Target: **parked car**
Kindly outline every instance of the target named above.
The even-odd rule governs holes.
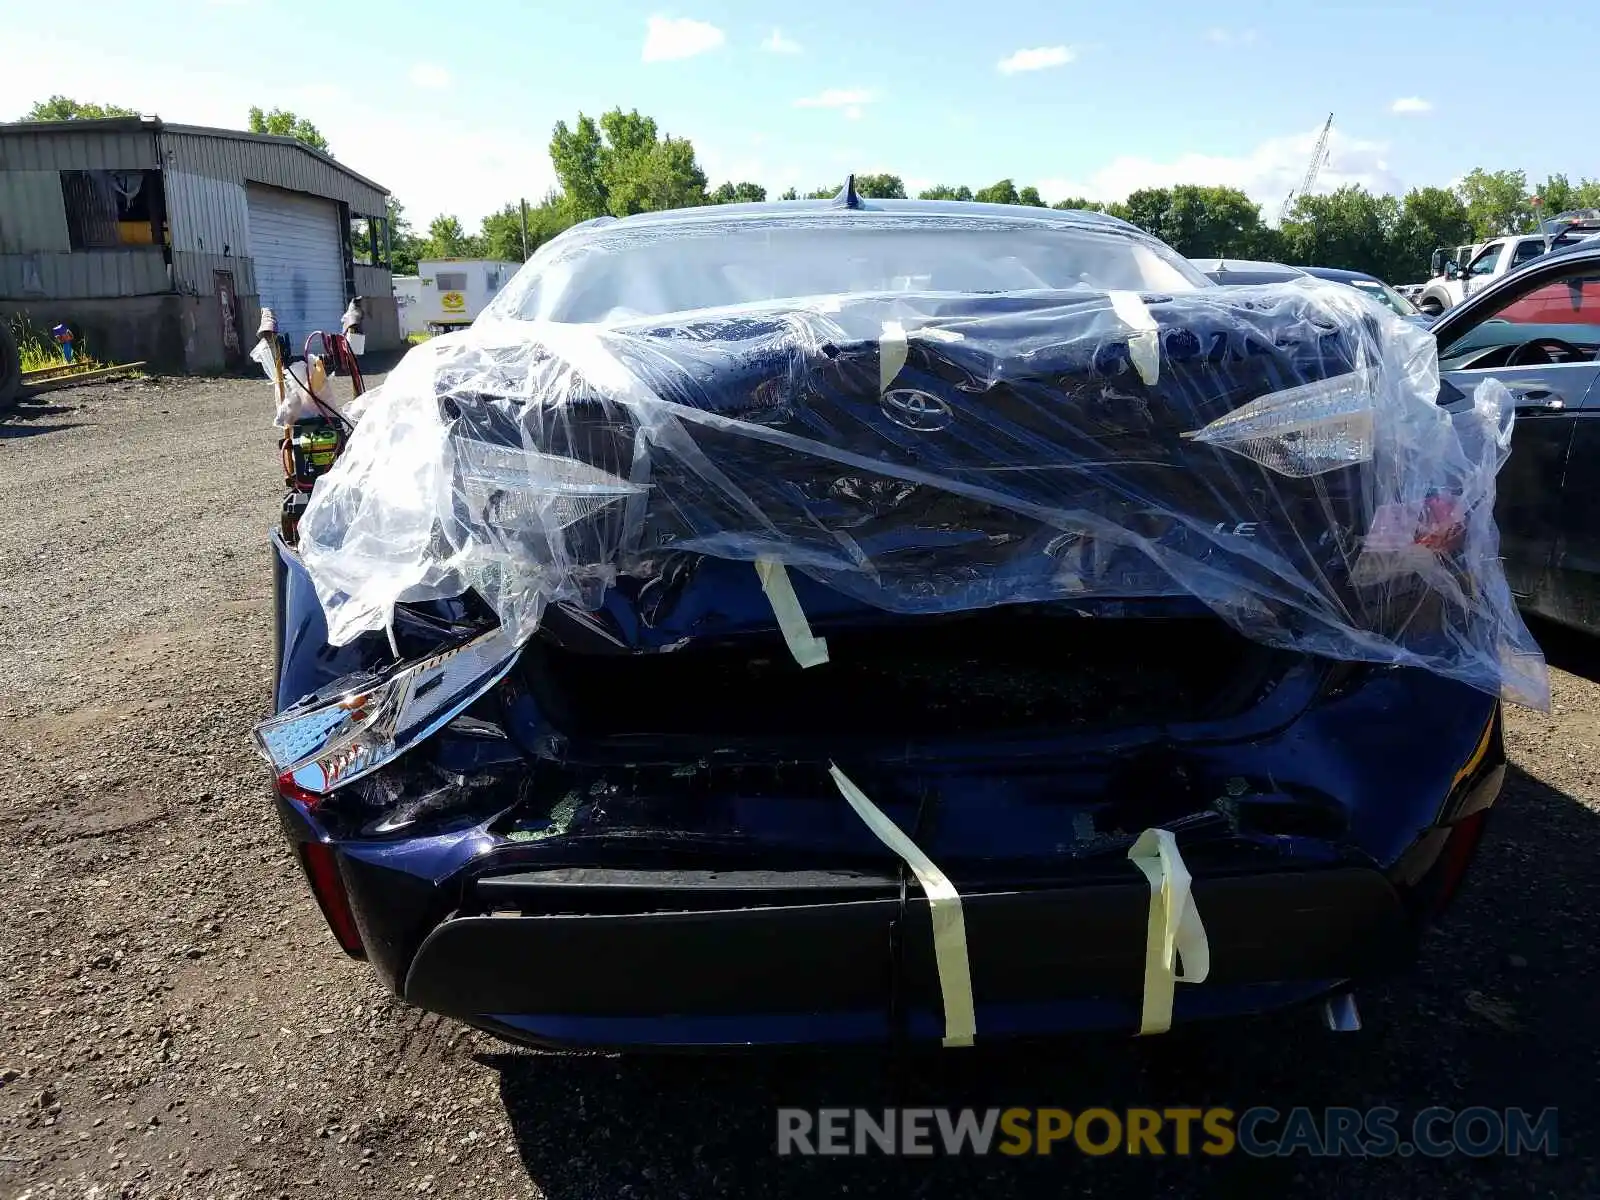
[[[1463,266],[1447,260],[1443,265],[1444,275],[1427,282],[1417,300],[1418,308],[1433,317],[1459,304],[1468,296],[1550,252],[1580,244],[1600,233],[1600,210],[1575,210],[1541,222],[1539,233],[1493,238],[1477,246]]]
[[[1304,269],[1286,264],[1263,261],[1214,258],[1190,260],[1196,268],[1220,285],[1243,286],[1282,283],[1306,278],[1308,274]]]
[[[1273,284],[1313,278],[1320,278],[1347,284],[1368,295],[1397,314],[1416,324],[1426,327],[1430,322],[1417,308],[1380,280],[1364,273],[1324,267],[1302,267],[1272,262],[1223,259],[1196,259],[1191,262],[1215,282],[1226,286]]]
[[[1209,942],[1209,982],[1177,990],[1176,1021],[1255,1014],[1332,996],[1331,1021],[1350,1025],[1349,988],[1409,963],[1420,931],[1455,894],[1499,790],[1505,762],[1497,698],[1430,670],[1339,661],[1246,639],[1191,593],[1153,582],[1142,551],[1065,532],[980,499],[985,478],[1106,513],[1155,495],[1205,526],[1206,568],[1296,554],[1335,573],[1365,491],[1360,465],[1287,478],[1185,440],[1197,425],[1291,384],[1350,374],[1366,325],[1329,326],[1315,297],[1236,305],[1163,244],[1110,217],[1011,206],[859,200],[707,208],[598,221],[565,233],[513,278],[496,306],[578,340],[626,330],[641,357],[628,368],[705,418],[692,452],[702,476],[657,463],[631,552],[646,565],[577,601],[552,602],[525,648],[509,648],[477,595],[399,604],[389,630],[335,645],[301,553],[275,538],[276,717],[257,733],[274,766],[277,811],[336,940],[404,1000],[522,1043],[574,1046],[687,1048],[939,1041],[941,997],[927,902],[902,862],[860,821],[834,785],[836,761],[961,893],[979,1039],[1140,1027],[1151,885],[1127,858],[1132,833],[1159,826],[1182,847]],[[818,573],[794,572],[792,589],[829,661],[802,670],[752,563],[717,555],[715,531],[734,520],[811,545]],[[996,363],[960,335],[917,341],[915,386],[882,390],[883,343],[908,284],[936,298],[941,318],[1015,329],[1031,349]],[[533,411],[548,449],[616,477],[633,469],[636,433],[619,409]],[[1131,334],[1088,353],[1071,337],[1150,292],[1150,336],[1211,356],[1189,376],[1173,362],[1139,383]],[[1127,594],[992,604],[1017,578],[1126,569]],[[439,410],[471,439],[492,438],[504,406],[446,367],[438,373]],[[823,341],[754,303],[831,293],[852,299]],[[890,454],[973,484],[947,491],[872,472]],[[531,396],[525,372],[513,348],[493,354],[495,395]],[[797,351],[821,373],[802,404],[781,390]],[[1185,523],[1130,511],[1143,537],[1185,539]],[[837,440],[843,464],[774,448],[823,436]],[[971,588],[975,608],[928,612],[929,591]],[[717,435],[733,418],[754,422],[765,441]],[[904,584],[892,612],[860,591]],[[867,555],[879,580],[827,566]],[[778,347],[780,352],[707,354],[714,345]],[[666,360],[698,365],[681,373],[649,374]],[[1315,539],[1294,523],[1336,520]],[[458,352],[449,338],[412,354]]]
[[[1459,404],[1488,376],[1510,387],[1517,403],[1511,456],[1498,477],[1496,516],[1508,581],[1523,610],[1592,633],[1600,633],[1600,240],[1589,239],[1536,258],[1516,273],[1498,279],[1443,316],[1432,328],[1439,346],[1443,404]]]
[[[1432,318],[1424,314],[1397,290],[1376,277],[1363,272],[1334,268],[1311,266],[1302,269],[1308,274],[1314,277],[1346,284],[1371,297],[1397,315],[1424,327],[1431,326]]]

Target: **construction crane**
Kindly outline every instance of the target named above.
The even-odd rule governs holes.
[[[1305,195],[1309,194],[1322,167],[1328,159],[1328,144],[1333,118],[1331,111],[1315,144],[1306,172],[1298,190],[1291,190],[1285,198],[1279,213],[1279,221],[1280,227],[1288,215],[1292,204],[1297,195]]]

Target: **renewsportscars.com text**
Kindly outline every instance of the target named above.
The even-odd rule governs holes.
[[[1557,1110],[1549,1107],[1535,1114],[1519,1109],[1428,1107],[1408,1116],[1393,1108],[1255,1108],[1189,1107],[1108,1109],[1025,1108],[781,1109],[777,1110],[777,1153],[782,1156],[827,1155],[953,1156],[998,1154],[1013,1156],[1064,1154],[1156,1156],[1203,1156],[1326,1157],[1553,1155],[1558,1154]]]

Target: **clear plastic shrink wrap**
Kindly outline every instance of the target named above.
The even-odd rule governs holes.
[[[513,298],[467,331],[415,347],[369,401],[346,453],[318,486],[300,525],[301,549],[338,644],[387,623],[395,603],[476,591],[518,637],[533,632],[551,602],[593,607],[621,573],[647,579],[682,554],[775,561],[886,611],[915,614],[1090,597],[1124,600],[1191,594],[1251,639],[1324,656],[1422,667],[1539,708],[1549,704],[1544,661],[1516,611],[1500,563],[1493,512],[1496,472],[1509,451],[1511,411],[1502,386],[1488,380],[1463,412],[1441,409],[1433,338],[1336,284],[1173,291],[878,292],[790,299],[601,324],[515,319]]]

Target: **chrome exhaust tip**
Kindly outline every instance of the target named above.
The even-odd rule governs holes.
[[[1352,992],[1342,992],[1326,999],[1323,1004],[1323,1018],[1325,1026],[1329,1031],[1342,1033],[1359,1031],[1362,1027],[1360,1016],[1355,997]]]

